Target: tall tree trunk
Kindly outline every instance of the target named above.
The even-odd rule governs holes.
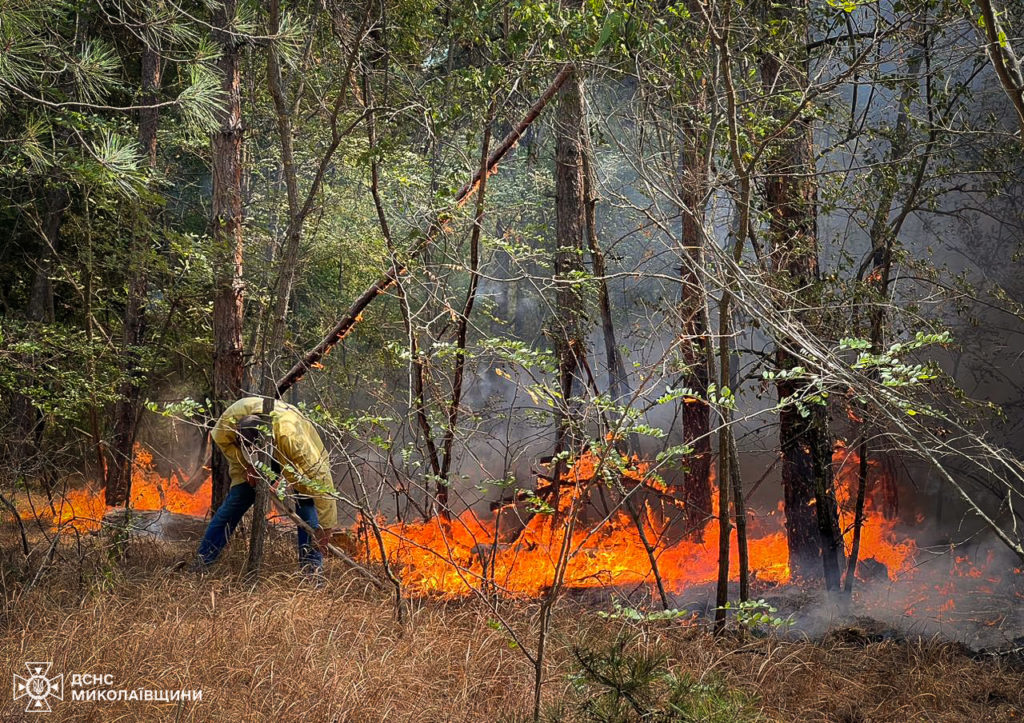
[[[463,390],[469,323],[475,303],[479,283],[480,241],[483,225],[486,195],[487,169],[495,104],[492,98],[484,125],[479,168],[480,184],[477,194],[473,228],[470,240],[470,278],[462,312],[457,322],[455,367],[452,378],[452,392],[447,414],[447,422],[442,447],[441,475],[438,484],[436,500],[440,514],[446,519],[450,517],[449,501],[450,475],[452,465],[454,444]]]
[[[210,234],[214,250],[213,359],[213,416],[220,415],[227,403],[240,395],[244,371],[242,332],[243,310],[243,236],[242,221],[243,130],[241,112],[240,41],[233,31],[238,0],[225,0],[215,8],[213,20],[214,36],[220,47],[221,55],[217,62],[225,100],[218,112],[220,127],[212,136],[213,185]],[[211,508],[215,510],[224,498],[230,485],[226,458],[215,448],[212,457],[213,478]]]
[[[780,412],[780,440],[786,524],[792,575],[817,579],[823,570],[827,589],[839,590],[839,567],[843,553],[837,508],[833,489],[832,448],[827,405],[808,401],[802,410],[790,402]],[[817,194],[814,163],[812,127],[808,121],[799,118],[785,131],[767,162],[765,190],[774,267],[786,289],[804,299],[818,277],[818,245],[816,232]],[[808,62],[804,50],[781,58],[769,53],[762,60],[762,77],[765,87],[799,92],[808,81]],[[803,47],[807,34],[807,1],[791,5],[771,7],[771,18],[790,25],[794,47]],[[776,349],[776,367],[783,372],[799,365],[799,339],[780,339]],[[803,396],[812,391],[802,380],[782,379],[776,385],[780,400]],[[794,317],[804,324],[812,321],[805,312],[794,312]]]
[[[285,96],[278,49],[275,41],[270,41],[268,48],[267,78],[269,91],[274,104],[281,152],[281,169],[285,185],[289,221],[286,229],[282,256],[278,265],[272,299],[273,307],[269,335],[264,337],[261,348],[260,392],[263,396],[262,417],[272,430],[271,414],[277,397],[276,382],[273,368],[275,358],[283,345],[290,298],[297,270],[302,228],[298,181],[295,168],[294,143],[290,106]],[[269,491],[266,484],[258,484],[256,489],[246,573],[251,577],[258,576],[261,568],[265,545]],[[269,7],[268,35],[274,38],[280,31],[280,0],[271,0]],[[260,462],[265,468],[269,467],[274,453],[265,445],[260,454]]]
[[[718,493],[717,516],[719,524],[718,551],[718,565],[716,591],[716,609],[714,627],[716,635],[724,630],[728,597],[730,562],[730,538],[732,526],[730,515],[730,491],[734,477],[731,467],[738,456],[733,454],[732,411],[727,405],[721,405],[718,410],[720,424],[718,430]],[[719,375],[717,381],[719,391],[732,385],[732,350],[731,345],[732,325],[732,287],[727,285],[723,290],[718,305],[718,355]],[[744,194],[744,201],[738,208],[739,221],[734,241],[733,255],[737,265],[741,257],[745,238],[743,231],[747,227],[749,208],[749,194]],[[713,357],[709,355],[706,364],[708,370],[713,369]]]
[[[371,110],[367,115],[367,136],[371,159],[370,163],[371,177],[370,190],[382,235],[385,240],[392,262],[397,296],[408,341],[410,358],[409,373],[411,410],[423,439],[425,455],[435,481],[435,490],[432,497],[428,491],[428,499],[424,507],[427,519],[439,510],[444,518],[448,516],[442,504],[447,505],[447,492],[442,475],[442,463],[429,416],[426,395],[427,357],[420,352],[419,330],[413,317],[406,289],[397,270],[399,262],[396,248],[380,190],[380,169],[377,155],[376,124],[375,113]],[[364,96],[368,107],[373,108],[374,104],[373,94],[369,76],[363,74]],[[384,53],[379,53],[371,64],[383,63]],[[486,182],[481,178],[481,184]]]
[[[281,155],[279,174],[285,185],[288,214],[283,245],[271,296],[273,306],[268,333],[262,337],[260,352],[260,392],[263,396],[261,413],[268,427],[272,427],[271,415],[277,398],[284,395],[274,377],[274,367],[283,349],[290,303],[299,264],[300,247],[305,221],[313,209],[329,167],[343,137],[356,127],[352,123],[346,131],[338,127],[339,116],[345,105],[364,33],[371,15],[372,6],[368,4],[347,56],[343,77],[327,115],[325,127],[330,131],[329,140],[315,168],[304,197],[300,196],[299,177],[295,158],[293,116],[298,113],[303,96],[304,83],[300,78],[293,98],[289,99],[278,46],[273,39],[268,45],[267,64],[267,86],[274,105]],[[262,484],[257,487],[246,572],[251,577],[258,576],[262,563],[266,532],[266,515],[269,505],[269,485]],[[268,37],[275,38],[280,34],[281,24],[280,0],[271,0],[268,13]],[[264,469],[271,468],[273,460],[273,445],[265,445],[259,454]],[[292,80],[303,70],[298,69],[291,75]]]
[[[129,376],[119,387],[119,401],[115,404],[112,434],[107,449],[105,488],[105,501],[108,506],[122,506],[127,504],[131,494],[131,474],[134,458],[134,448],[143,392],[144,375],[139,368],[139,349],[143,342],[147,320],[145,312],[147,281],[145,256],[148,245],[144,237],[137,235],[132,240],[129,262],[129,277],[123,324],[122,357],[129,370]],[[160,51],[144,41],[141,60],[142,105],[156,105],[161,84]],[[156,167],[157,137],[159,108],[147,108],[139,111],[139,142],[146,155],[151,170]]]
[[[681,197],[682,205],[681,243],[684,256],[681,268],[681,349],[685,372],[682,384],[701,396],[684,399],[682,411],[682,442],[694,451],[686,458],[681,499],[685,502],[687,534],[702,540],[705,523],[713,515],[710,476],[712,461],[711,436],[711,407],[703,398],[712,379],[708,361],[711,357],[705,286],[700,276],[704,254],[704,201],[707,188],[707,169],[702,147],[700,130],[695,123],[687,122],[683,130],[684,142]]]
[[[572,447],[576,407],[571,400],[577,387],[585,388],[579,360],[584,351],[584,339],[582,299],[577,287],[571,282],[583,272],[582,258],[585,224],[584,172],[582,140],[583,98],[582,82],[578,70],[559,92],[555,121],[556,140],[555,144],[556,246],[554,255],[555,297],[555,313],[547,325],[556,354],[558,369],[558,390],[562,398],[556,406],[555,440],[554,451],[556,456]],[[562,460],[556,460],[554,467],[555,492],[557,509],[558,484],[563,468]]]
[[[732,16],[730,11],[724,19],[721,32],[709,26],[713,39],[721,51],[722,79],[726,97],[729,153],[737,178],[739,190],[736,207],[736,224],[733,241],[732,256],[733,265],[738,267],[742,259],[746,239],[751,236],[751,204],[752,196],[751,169],[744,161],[741,151],[738,118],[738,98],[733,78],[729,31]],[[733,478],[731,467],[736,455],[731,454],[734,443],[731,425],[732,410],[729,404],[719,404],[717,411],[720,417],[718,432],[718,500],[719,544],[715,623],[715,633],[723,632],[726,620],[725,605],[728,601],[728,588],[730,540],[729,492]],[[733,292],[735,277],[730,264],[723,264],[724,278],[718,305],[718,345],[719,369],[718,384],[720,391],[734,383],[731,366],[731,341]],[[715,364],[709,342],[706,366],[711,373]]]

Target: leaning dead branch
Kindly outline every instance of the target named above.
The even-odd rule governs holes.
[[[398,277],[407,273],[410,263],[429,247],[446,224],[444,214],[439,214],[429,226],[426,232],[415,241],[406,252],[404,261],[398,261],[354,301],[346,312],[321,342],[306,353],[277,383],[277,393],[279,397],[298,381],[336,345],[340,342],[361,319],[363,311],[380,295],[394,284]],[[504,156],[511,151],[573,72],[572,64],[563,66],[552,82],[523,118],[491,153],[486,166],[488,174],[493,173]],[[457,208],[462,206],[477,190],[483,175],[478,170],[470,180],[455,194],[452,205]]]

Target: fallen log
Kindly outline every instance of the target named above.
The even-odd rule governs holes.
[[[409,263],[421,254],[433,241],[445,224],[442,214],[438,214],[426,231],[407,251],[405,261],[393,260],[392,267],[360,295],[320,343],[306,353],[276,384],[276,393],[278,398],[298,381],[338,343],[342,340],[361,318],[361,314],[375,299],[396,282],[397,278],[407,272]],[[492,152],[487,160],[486,173],[491,175],[499,162],[518,142],[526,131],[573,72],[573,66],[567,62],[560,70],[548,87],[523,118]],[[455,208],[462,206],[477,190],[483,174],[479,169],[454,197]]]

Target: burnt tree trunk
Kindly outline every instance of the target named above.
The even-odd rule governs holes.
[[[214,38],[220,46],[221,55],[217,62],[224,96],[223,103],[218,112],[219,128],[212,136],[212,167],[213,185],[210,232],[214,250],[213,359],[213,416],[219,416],[228,401],[240,396],[244,371],[242,332],[243,310],[243,282],[242,278],[243,244],[242,176],[243,172],[243,129],[241,113],[240,39],[232,30],[237,8],[237,0],[224,0],[214,11]],[[225,497],[230,484],[226,458],[215,448],[212,457],[213,476],[211,510],[215,510]]]
[[[832,448],[827,405],[809,399],[801,406],[784,400],[815,395],[803,379],[787,378],[777,382],[777,393],[783,405],[779,417],[785,512],[791,571],[797,577],[818,578],[823,571],[827,590],[839,589],[839,572],[843,549],[833,485]],[[785,290],[808,302],[801,307],[814,307],[809,297],[818,278],[818,242],[816,232],[817,195],[812,128],[808,121],[799,117],[785,130],[767,161],[765,191],[774,268]],[[769,53],[761,60],[764,87],[799,92],[808,81],[808,65],[805,51],[779,56]],[[805,0],[792,6],[772,6],[771,15],[789,28],[794,42],[787,47],[803,47],[807,34]],[[778,339],[775,356],[777,368],[785,372],[799,365],[800,339]],[[792,317],[802,325],[814,322],[807,312],[797,310]]]
[[[582,83],[577,70],[559,92],[555,120],[555,159],[556,247],[554,255],[555,295],[554,313],[547,325],[556,356],[558,368],[558,388],[561,398],[556,406],[554,451],[556,456],[572,448],[577,409],[571,400],[577,387],[583,388],[580,361],[584,343],[582,299],[577,286],[572,282],[583,273],[582,257],[585,226],[585,205],[582,137],[583,105]],[[554,479],[559,481],[563,468],[561,459],[554,463]]]
[[[137,235],[132,240],[129,262],[129,274],[122,342],[122,357],[129,370],[129,376],[119,387],[119,399],[114,408],[113,428],[107,450],[105,481],[105,501],[108,506],[125,506],[131,496],[131,474],[134,457],[134,448],[143,392],[144,375],[139,368],[139,349],[143,343],[147,322],[145,311],[147,283],[145,252],[148,245],[144,237]],[[142,105],[156,105],[161,84],[160,52],[146,43],[143,48],[141,57]],[[150,168],[156,168],[157,134],[160,110],[156,107],[139,110],[139,142],[146,155]]]

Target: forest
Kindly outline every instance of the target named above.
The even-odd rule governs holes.
[[[479,721],[1019,721],[1024,714],[1024,5],[1012,0],[60,0],[0,0],[0,658],[14,685],[0,700],[0,720],[56,720]]]

